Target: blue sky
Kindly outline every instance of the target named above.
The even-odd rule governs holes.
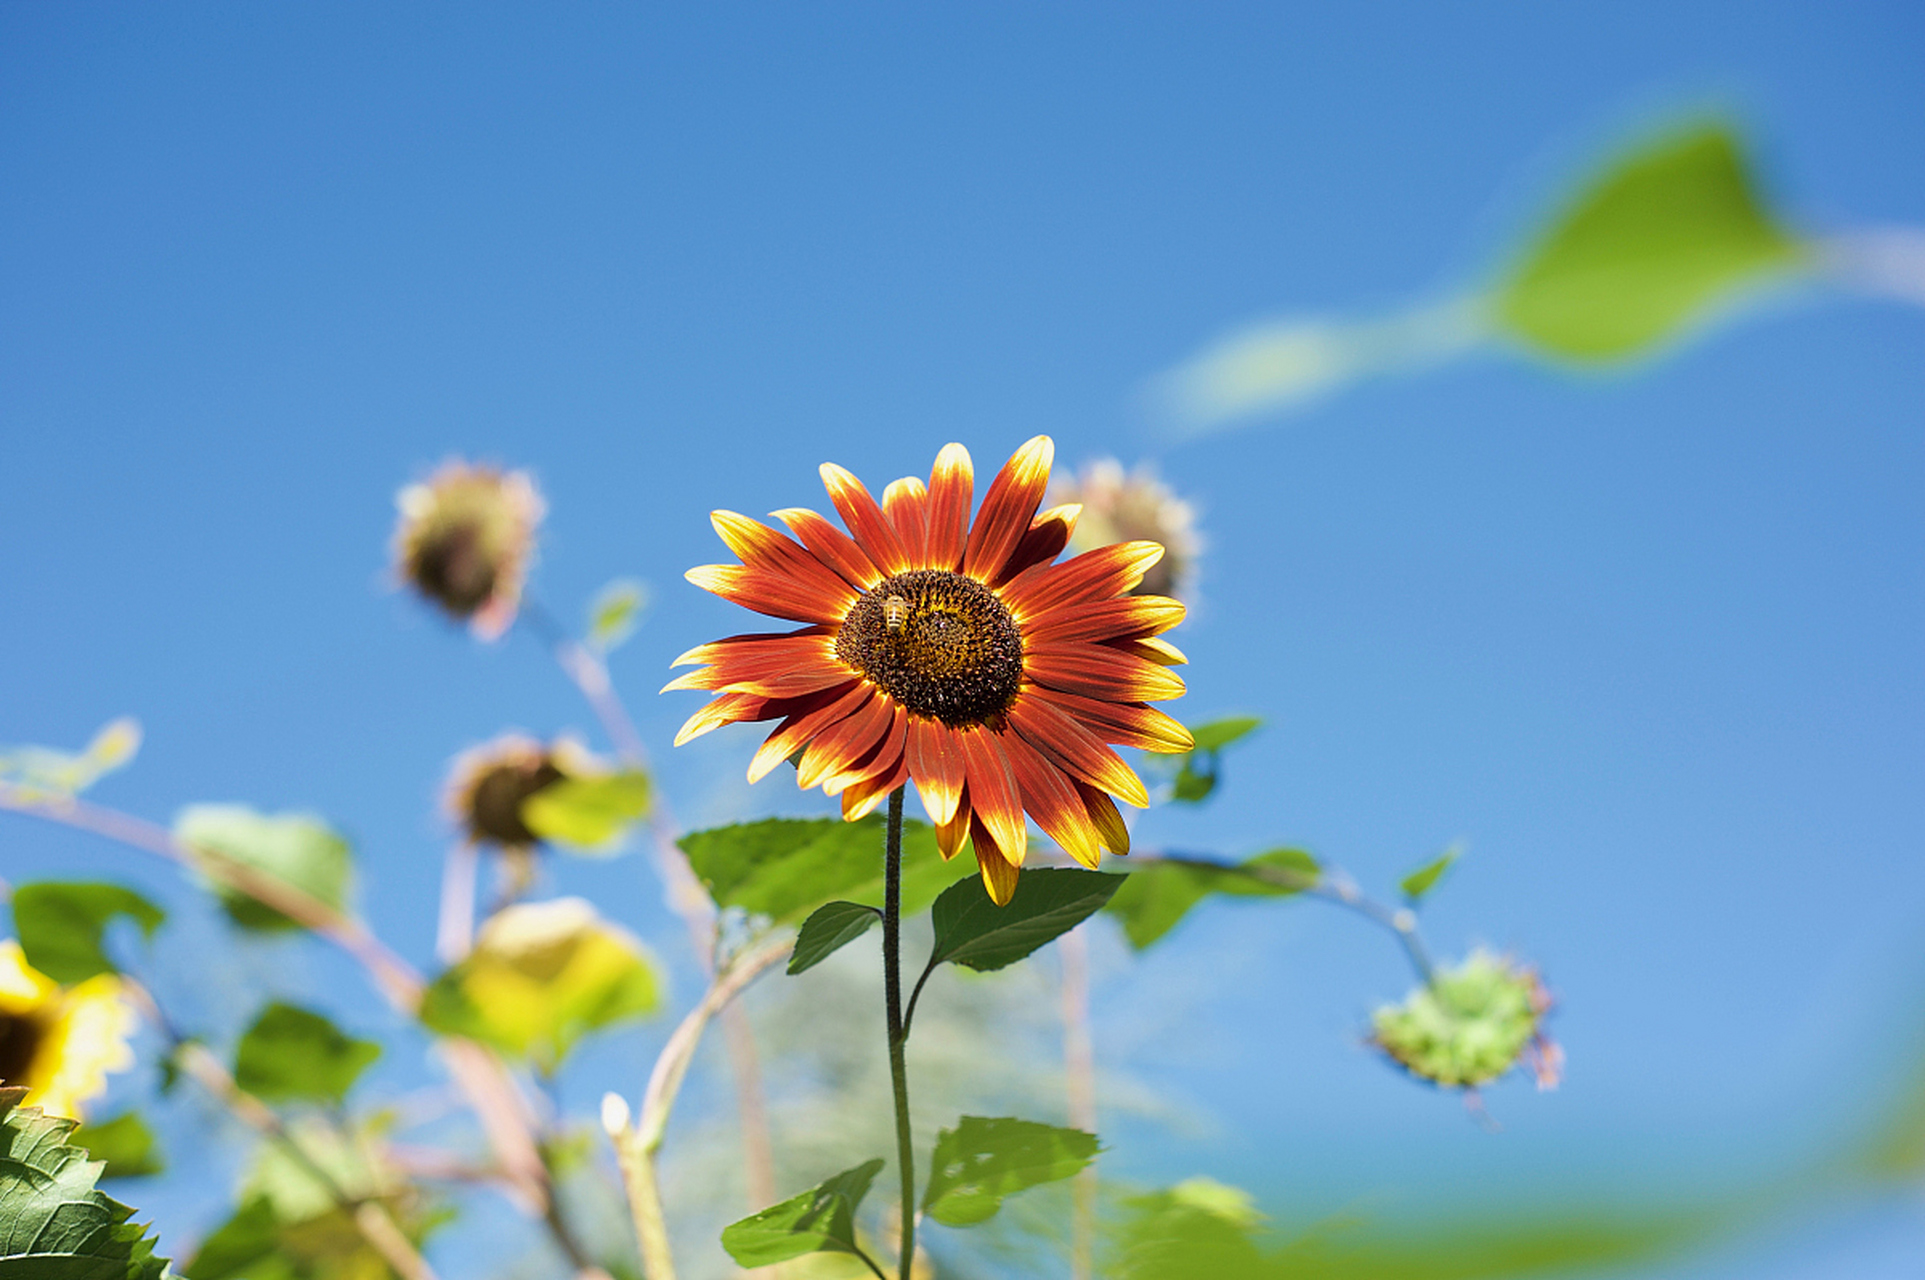
[[[1667,1190],[1824,1146],[1899,1078],[1924,989],[1925,569],[1925,394],[1918,309],[1821,295],[1730,325],[1624,378],[1575,377],[1499,355],[1357,391],[1291,418],[1172,446],[1143,415],[1148,380],[1240,322],[1290,312],[1363,315],[1472,281],[1621,130],[1682,104],[1714,103],[1746,122],[1776,201],[1810,229],[1925,222],[1925,15],[1914,5],[1613,4],[1544,6],[464,6],[0,7],[0,603],[0,741],[76,744],[115,714],[144,720],[147,749],[99,798],[158,819],[195,800],[319,810],[356,835],[374,924],[424,964],[441,838],[433,793],[448,755],[501,729],[592,728],[528,637],[478,649],[388,590],[384,557],[395,489],[457,452],[532,468],[552,503],[536,591],[568,618],[610,577],[649,580],[656,605],[614,667],[658,753],[695,700],[654,694],[674,653],[745,623],[678,575],[722,555],[705,512],[822,504],[815,464],[834,458],[879,485],[958,439],[988,468],[1034,432],[1053,434],[1061,460],[1149,457],[1205,510],[1204,600],[1185,629],[1191,718],[1244,709],[1270,718],[1208,810],[1150,816],[1144,836],[1234,854],[1297,841],[1380,886],[1456,838],[1472,853],[1428,914],[1441,951],[1485,941],[1539,958],[1560,995],[1572,1073],[1559,1095],[1500,1090],[1497,1138],[1363,1056],[1355,1028],[1407,979],[1383,941],[1311,910],[1208,912],[1144,961],[1104,961],[1105,1051],[1220,1123],[1204,1135],[1132,1134],[1118,1166],[1145,1180],[1206,1172],[1256,1188],[1280,1217],[1597,1185]],[[1893,1276],[1925,1240],[1917,1209],[1817,1227],[1758,1256],[1711,1258],[1703,1276]],[[778,781],[742,786],[749,739],[720,735],[663,762],[678,808],[693,821],[821,808]],[[9,820],[0,875],[135,874],[184,900],[162,873],[85,842]],[[567,868],[560,883],[666,940],[661,913],[634,863]],[[1132,1036],[1153,1023],[1213,1049],[1180,1057]]]

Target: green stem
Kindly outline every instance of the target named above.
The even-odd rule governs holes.
[[[886,830],[884,928],[883,942],[888,1038],[901,1178],[901,1242],[898,1271],[898,1280],[909,1280],[914,1253],[915,1203],[915,1180],[905,1057],[906,1033],[901,995],[900,944],[901,859],[904,789],[899,787],[890,795]]]

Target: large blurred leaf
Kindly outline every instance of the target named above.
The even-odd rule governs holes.
[[[584,853],[615,852],[630,825],[645,814],[650,804],[650,784],[647,775],[635,769],[604,775],[565,777],[539,790],[521,805],[521,819],[539,837]]]
[[[130,918],[149,937],[166,918],[162,910],[137,893],[120,885],[96,882],[36,882],[17,887],[12,902],[17,938],[28,964],[59,983],[74,984],[100,974],[119,971],[103,949],[103,935],[109,923],[118,917]]]
[[[157,1139],[141,1115],[131,1110],[97,1123],[84,1124],[75,1130],[68,1140],[71,1145],[84,1148],[91,1159],[106,1162],[101,1178],[123,1178],[148,1176],[165,1171],[165,1160]]]
[[[1009,903],[999,907],[989,896],[979,877],[970,877],[946,889],[931,907],[935,938],[929,965],[952,962],[980,971],[994,971],[1022,959],[1100,910],[1128,877],[1078,869],[1042,868],[1022,872]]]
[[[1800,247],[1763,206],[1736,139],[1724,125],[1711,125],[1668,136],[1627,156],[1598,177],[1558,219],[1498,290],[1494,303],[1499,320],[1521,339],[1558,356],[1590,361],[1626,357],[1666,341],[1739,288],[1797,261]]]
[[[168,1260],[154,1256],[154,1243],[142,1226],[129,1222],[134,1211],[101,1193],[95,1185],[102,1167],[71,1142],[74,1120],[44,1115],[38,1107],[21,1107],[25,1088],[0,1088],[0,1276],[8,1280],[158,1280],[166,1272]]]
[[[964,1117],[955,1128],[941,1131],[932,1156],[931,1171],[923,1199],[923,1210],[938,1222],[955,1227],[975,1225],[994,1216],[1006,1196],[1040,1184],[1073,1176],[1092,1160],[1100,1147],[1095,1134],[1012,1118]]]
[[[860,937],[879,921],[882,913],[876,908],[860,904],[838,901],[819,907],[801,926],[787,970],[788,974],[795,975],[815,966],[846,944]]]
[[[439,976],[426,991],[421,1011],[422,1022],[437,1032],[474,1039],[552,1069],[582,1035],[615,1022],[656,1012],[663,988],[655,962],[638,941],[598,918],[587,902],[573,898],[511,906],[486,922],[471,955]]]
[[[1111,900],[1107,909],[1118,917],[1133,948],[1141,951],[1164,936],[1202,899],[1211,894],[1264,897],[1287,896],[1315,885],[1322,869],[1311,855],[1299,849],[1283,848],[1257,855],[1240,864],[1213,864],[1199,860],[1167,859],[1149,861],[1131,873],[1127,883]]]
[[[319,820],[302,814],[264,815],[242,805],[196,805],[183,810],[175,822],[174,837],[191,850],[212,854],[279,880],[339,911],[345,911],[352,877],[351,853],[345,840]],[[296,922],[221,883],[217,865],[210,874],[223,907],[231,918],[246,928],[269,931],[297,928]]]
[[[811,1189],[724,1228],[720,1242],[739,1265],[750,1268],[773,1265],[817,1251],[858,1252],[853,1215],[885,1161],[877,1158],[833,1177]]]
[[[695,870],[720,905],[770,917],[776,923],[798,922],[822,904],[837,899],[882,898],[884,823],[879,814],[851,823],[833,819],[768,819],[687,834],[678,841]],[[905,914],[919,910],[956,879],[956,872],[940,858],[933,829],[913,819],[904,823],[902,905]]]
[[[234,1074],[236,1082],[243,1090],[271,1102],[302,1100],[339,1104],[360,1074],[382,1051],[377,1043],[347,1036],[323,1015],[277,1001],[267,1006],[243,1035],[237,1048]]]

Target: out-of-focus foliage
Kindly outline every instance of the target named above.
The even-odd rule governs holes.
[[[421,1020],[434,1031],[478,1040],[551,1071],[583,1035],[615,1022],[647,1015],[658,1010],[663,988],[657,965],[640,942],[600,918],[586,901],[574,897],[507,907],[484,924],[472,953],[439,976],[429,987],[421,1005]]]
[[[1399,888],[1406,898],[1415,903],[1421,901],[1441,880],[1461,855],[1461,850],[1453,847],[1438,857],[1422,865],[1404,877],[1399,883]]]
[[[854,1214],[885,1161],[874,1159],[828,1179],[814,1187],[725,1228],[720,1241],[733,1259],[745,1267],[770,1266],[817,1251],[859,1253]]]
[[[648,812],[651,789],[647,775],[635,769],[605,774],[564,777],[527,798],[521,806],[521,819],[536,836],[584,853],[609,853],[618,849],[629,827]]]
[[[1499,1078],[1517,1064],[1537,1036],[1550,999],[1535,971],[1481,949],[1453,968],[1439,969],[1429,984],[1414,989],[1402,1004],[1381,1007],[1373,1016],[1373,1041],[1393,1060],[1418,1077],[1449,1087],[1477,1087]]]
[[[154,1256],[154,1242],[143,1227],[130,1221],[133,1210],[98,1191],[96,1184],[103,1167],[71,1141],[76,1122],[21,1105],[26,1089],[0,1087],[0,1275],[10,1280],[159,1280],[167,1271],[167,1259]]]
[[[103,776],[130,764],[140,748],[142,733],[140,722],[125,716],[104,725],[78,754],[37,746],[14,747],[0,753],[0,782],[16,787],[31,797],[74,797],[85,791]]]
[[[946,961],[980,971],[994,971],[1019,961],[1099,911],[1129,877],[1065,867],[1028,870],[1018,880],[1009,903],[999,906],[992,900],[978,876],[955,883],[937,899],[931,910],[935,938],[929,963],[931,968]]]
[[[382,1049],[377,1043],[348,1036],[323,1015],[278,1000],[266,1006],[242,1036],[237,1048],[233,1074],[238,1087],[268,1102],[306,1101],[339,1104],[362,1072],[378,1058]]]
[[[923,1209],[932,1219],[952,1227],[974,1226],[993,1217],[1007,1196],[1032,1187],[1074,1176],[1095,1157],[1099,1145],[1095,1134],[1018,1119],[964,1116],[954,1128],[941,1131],[932,1155],[930,1173],[922,1201]]]
[[[1299,849],[1281,848],[1257,855],[1240,864],[1215,864],[1193,859],[1164,858],[1148,862],[1130,874],[1128,882],[1108,904],[1108,910],[1119,918],[1131,947],[1141,951],[1164,936],[1201,900],[1212,893],[1238,897],[1281,897],[1300,892],[1317,884],[1322,873],[1320,865],[1311,854]]]
[[[196,805],[183,810],[175,822],[174,836],[182,845],[205,858],[221,859],[282,882],[338,912],[346,912],[354,873],[349,843],[318,818],[300,814],[266,815],[241,805]],[[299,926],[285,915],[224,884],[215,873],[216,891],[229,917],[245,928],[263,931],[293,930]]]
[[[735,907],[778,924],[798,922],[827,901],[882,896],[882,867],[877,852],[882,846],[883,818],[874,814],[852,824],[838,819],[767,819],[687,834],[678,841],[696,873],[721,907]],[[925,906],[956,878],[955,871],[940,857],[933,829],[920,822],[904,821],[902,905],[906,914]]]
[[[165,1159],[158,1140],[139,1111],[130,1110],[106,1120],[82,1125],[68,1138],[71,1145],[85,1149],[91,1159],[106,1162],[101,1178],[128,1178],[155,1175],[165,1170]]]
[[[1221,754],[1224,749],[1246,737],[1263,725],[1259,717],[1239,716],[1221,719],[1190,728],[1195,744],[1191,751],[1170,756],[1166,763],[1175,765],[1177,770],[1172,781],[1171,799],[1195,804],[1208,798],[1217,787],[1221,774]]]
[[[585,642],[592,651],[604,657],[624,643],[634,632],[648,603],[648,591],[641,582],[631,579],[620,579],[606,584],[589,605]]]
[[[117,918],[131,919],[149,938],[165,919],[164,911],[136,892],[112,883],[38,882],[20,886],[14,893],[13,908],[17,937],[28,964],[58,983],[75,984],[100,975],[120,972],[103,947],[107,926]]]
[[[1623,359],[1668,341],[1741,288],[1799,262],[1800,246],[1766,209],[1733,131],[1711,124],[1636,149],[1599,175],[1552,225],[1496,290],[1494,308],[1505,331],[1555,356],[1580,360]]]

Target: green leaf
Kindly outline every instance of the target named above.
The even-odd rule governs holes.
[[[132,919],[149,938],[165,918],[163,911],[138,893],[116,884],[91,882],[39,882],[20,886],[12,896],[16,935],[28,964],[58,983],[74,984],[103,973],[119,972],[102,947],[105,929],[111,921],[122,916]]]
[[[853,1215],[885,1161],[875,1159],[843,1172],[809,1190],[724,1228],[720,1239],[727,1252],[741,1267],[752,1268],[777,1264],[817,1251],[858,1253]]]
[[[98,1191],[96,1183],[103,1167],[69,1141],[77,1122],[45,1115],[38,1107],[21,1107],[25,1088],[0,1088],[0,1275],[9,1280],[159,1280],[167,1271],[167,1259],[154,1256],[154,1241],[142,1226],[130,1222],[133,1210]]]
[[[1117,916],[1133,949],[1142,950],[1166,935],[1199,901],[1213,893],[1236,897],[1284,897],[1314,886],[1322,871],[1315,858],[1303,850],[1282,847],[1253,857],[1240,864],[1215,864],[1199,860],[1169,859],[1150,861],[1136,869],[1108,905],[1108,910]]]
[[[1628,357],[1674,336],[1740,288],[1797,263],[1803,250],[1764,208],[1736,138],[1726,126],[1713,124],[1666,136],[1619,160],[1577,197],[1501,285],[1494,300],[1498,318],[1519,338],[1552,354],[1578,360],[1607,360]]]
[[[1399,882],[1400,891],[1413,903],[1422,899],[1440,880],[1461,855],[1461,849],[1453,847],[1440,856],[1414,870]]]
[[[237,1048],[234,1073],[237,1084],[244,1090],[270,1102],[301,1100],[340,1103],[363,1070],[378,1058],[382,1049],[377,1043],[348,1036],[323,1015],[277,1001],[267,1006],[243,1035]]]
[[[787,970],[790,975],[798,974],[820,963],[843,946],[862,936],[882,918],[878,908],[856,903],[838,901],[826,904],[811,914],[801,927]]]
[[[997,907],[977,876],[956,883],[938,897],[932,909],[935,937],[930,964],[952,962],[980,971],[994,971],[1022,959],[1101,909],[1129,877],[1077,869],[1043,868],[1023,872],[1007,905]]]
[[[124,716],[103,726],[78,754],[37,746],[16,747],[0,755],[0,779],[33,796],[74,797],[89,788],[103,776],[128,765],[137,754],[143,735],[139,721]]]
[[[656,963],[639,941],[597,917],[591,905],[576,897],[515,905],[493,916],[482,928],[473,953],[429,984],[420,1013],[421,1021],[435,1032],[474,1039],[547,1068],[554,1068],[583,1035],[613,1023],[654,1013],[660,1006],[663,986]]]
[[[1216,752],[1248,735],[1263,725],[1262,718],[1247,716],[1223,718],[1197,726],[1191,726],[1190,730],[1195,743],[1194,750],[1204,752]]]
[[[952,1227],[975,1225],[994,1216],[1006,1196],[1040,1184],[1073,1176],[1092,1160],[1100,1147],[1095,1134],[1012,1118],[964,1117],[955,1129],[941,1131],[933,1153],[931,1172],[923,1200],[924,1211],[937,1221]]]
[[[292,1273],[292,1266],[274,1256],[280,1251],[280,1221],[272,1202],[266,1195],[256,1194],[243,1202],[226,1221],[203,1238],[195,1255],[184,1267],[183,1273],[192,1280],[232,1280],[236,1277],[263,1275],[275,1280]]]
[[[91,1159],[106,1162],[101,1178],[127,1178],[153,1175],[165,1171],[165,1159],[156,1137],[138,1112],[129,1110],[115,1117],[95,1123],[81,1125],[69,1138],[70,1144],[85,1149]]]
[[[630,825],[645,814],[650,804],[650,784],[647,775],[635,769],[605,775],[564,777],[535,793],[522,803],[521,817],[527,827],[541,838],[585,853],[615,852]]]
[[[298,814],[264,815],[242,805],[196,805],[183,810],[175,822],[175,838],[198,854],[228,916],[249,930],[274,931],[298,928],[296,922],[223,883],[221,862],[225,861],[281,881],[337,911],[345,912],[352,876],[351,852],[345,840],[316,818]]]
[[[769,917],[777,924],[799,921],[827,901],[881,896],[884,830],[882,816],[873,814],[857,822],[773,818],[683,835],[678,843],[719,905]],[[954,871],[940,857],[933,829],[919,821],[904,823],[902,903],[905,914],[919,910],[955,879]]]
[[[626,641],[633,632],[648,597],[646,588],[641,582],[631,579],[619,579],[609,583],[599,591],[589,608],[586,645],[598,654],[605,656]]]
[[[1208,771],[1200,771],[1194,767],[1193,757],[1184,757],[1172,785],[1171,799],[1179,802],[1196,803],[1208,798],[1213,792],[1218,782],[1218,765],[1214,753],[1205,757],[1208,762]]]

